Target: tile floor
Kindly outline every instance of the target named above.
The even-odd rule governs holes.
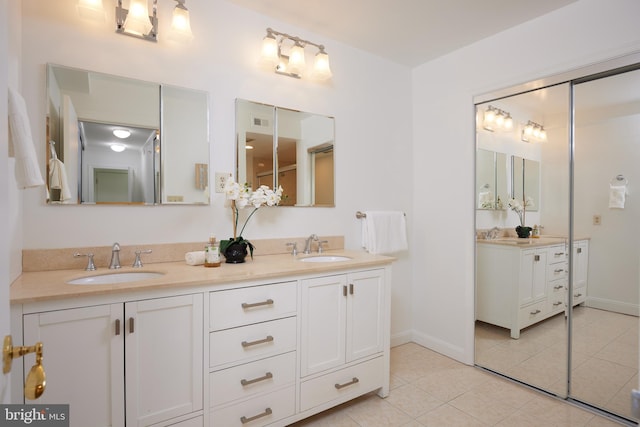
[[[572,397],[630,418],[630,394],[632,389],[638,387],[638,317],[585,307],[579,306],[574,309],[572,350]],[[510,339],[508,330],[479,322],[476,327],[476,362],[480,365],[514,378],[561,395],[566,392],[566,379],[567,337],[565,316],[560,314],[523,330],[519,340]]]
[[[292,425],[298,427],[372,427],[376,426],[405,427],[436,426],[441,427],[507,426],[511,427],[584,426],[595,427],[620,426],[612,421],[484,371],[479,368],[465,365],[413,343],[408,343],[391,349],[391,392],[385,400],[374,394],[369,394]]]

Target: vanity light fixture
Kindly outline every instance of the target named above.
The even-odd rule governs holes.
[[[126,147],[125,146],[124,144],[115,143],[110,145],[111,150],[119,153],[124,151]]]
[[[484,113],[483,122],[483,127],[484,129],[492,132],[496,130],[509,130],[513,128],[513,120],[509,112],[494,107],[490,105]]]
[[[151,11],[149,8],[149,0],[130,0],[128,9],[123,8],[123,0],[117,0],[116,11],[116,32],[122,34],[144,39],[150,41],[157,42],[158,32],[157,6],[158,0],[152,0]],[[190,26],[189,12],[185,5],[185,0],[174,0],[177,4],[174,9],[172,19],[171,30],[168,37],[180,41],[188,41],[193,37]],[[81,1],[91,1],[89,0],[78,0]]]
[[[118,138],[123,139],[128,138],[131,134],[131,132],[129,130],[125,129],[115,129],[112,134]]]
[[[547,137],[546,131],[542,125],[533,121],[529,120],[527,124],[523,128],[521,138],[522,141],[527,142],[536,141],[541,142],[546,141]]]
[[[332,73],[330,69],[328,54],[324,50],[324,46],[301,38],[267,28],[267,35],[263,38],[262,52],[261,56],[264,63],[275,68],[276,73],[300,79],[305,71],[306,64],[305,57],[305,48],[310,45],[316,47],[318,51],[315,56],[311,77],[318,80],[326,80],[332,77]]]

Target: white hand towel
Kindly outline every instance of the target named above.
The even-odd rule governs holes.
[[[39,166],[34,144],[31,133],[30,124],[24,99],[17,91],[9,87],[8,96],[8,114],[10,134],[10,140],[13,146],[14,154],[16,159],[15,172],[16,181],[19,188],[26,188],[44,185],[44,181]]]
[[[71,194],[67,178],[65,164],[64,166],[63,162],[56,158],[52,158],[49,162],[49,179],[50,189],[56,189],[60,190],[60,198],[58,201],[63,203],[71,199]]]
[[[609,208],[624,209],[625,205],[626,191],[626,185],[618,186],[610,185],[609,200]]]
[[[185,254],[185,260],[188,265],[196,266],[199,265],[203,265],[205,261],[205,252],[203,251],[196,251],[194,252],[189,252]]]
[[[373,254],[388,254],[401,251],[408,249],[406,230],[406,222],[404,213],[397,211],[366,211],[362,224],[362,246],[369,252]]]

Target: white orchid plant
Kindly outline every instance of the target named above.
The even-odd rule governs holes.
[[[520,226],[523,227],[525,226],[525,216],[527,207],[533,207],[534,205],[533,199],[531,197],[527,197],[524,202],[514,198],[509,199],[508,203],[508,207],[518,215],[520,222]]]
[[[248,184],[241,185],[232,179],[228,179],[225,184],[224,191],[227,200],[231,200],[231,206],[233,218],[233,237],[228,240],[222,240],[220,243],[220,251],[224,254],[228,246],[234,243],[244,243],[248,246],[252,258],[254,247],[252,243],[241,236],[249,220],[257,211],[261,206],[275,206],[279,204],[282,198],[283,192],[282,185],[275,191],[264,185],[253,191]],[[246,207],[253,207],[253,209],[246,219],[239,233],[237,232],[238,228],[239,210]]]

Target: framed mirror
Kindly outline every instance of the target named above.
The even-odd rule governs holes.
[[[48,204],[209,204],[208,176],[209,160],[208,96],[206,92],[56,65],[47,64],[46,166],[47,172]]]
[[[335,206],[334,161],[335,134],[333,117],[304,112],[241,99],[236,99],[237,181],[247,183],[253,188],[263,185],[275,188],[281,185],[286,196],[280,204],[282,206]]]
[[[477,190],[477,209],[492,210],[500,210],[505,209],[507,197],[507,171],[506,154],[478,148],[477,150],[476,165],[476,181],[480,187]]]

